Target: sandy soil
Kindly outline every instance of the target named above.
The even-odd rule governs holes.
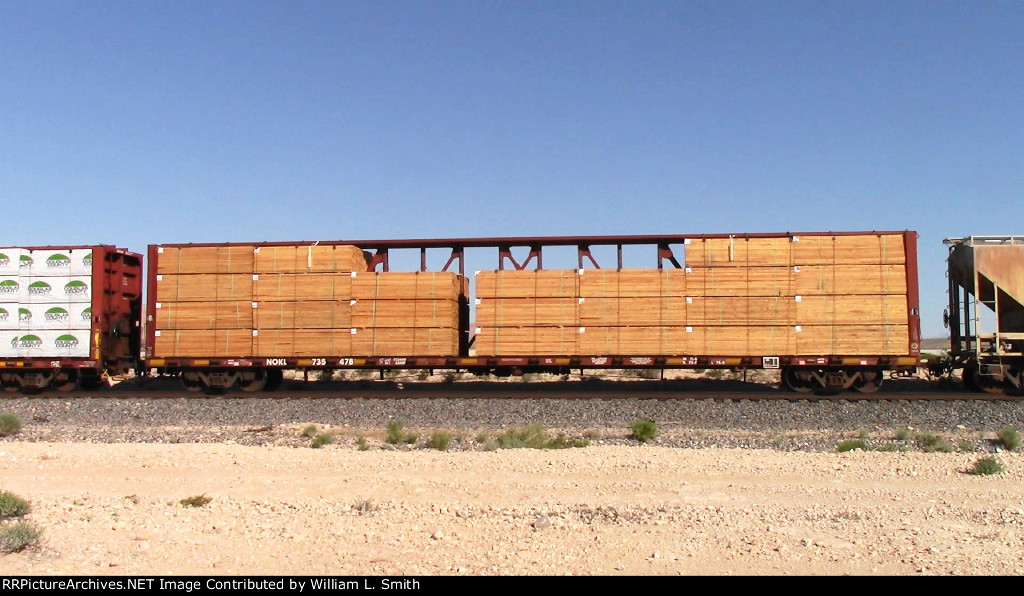
[[[0,487],[28,499],[34,508],[27,518],[43,531],[38,547],[0,557],[1,575],[309,574],[314,575],[771,574],[828,575],[851,574],[1024,574],[1024,455],[1003,453],[998,456],[1008,472],[992,477],[966,473],[980,455],[959,453],[822,453],[716,449],[696,450],[638,446],[601,446],[553,451],[513,450],[464,452],[357,450],[336,445],[321,449],[210,444],[93,444],[0,442]],[[184,507],[179,501],[198,494],[212,498],[204,507]]]

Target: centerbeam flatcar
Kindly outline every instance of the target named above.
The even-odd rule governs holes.
[[[268,389],[280,382],[283,370],[392,369],[458,369],[480,374],[625,368],[658,369],[713,368],[780,369],[785,387],[802,392],[826,388],[876,391],[885,374],[915,371],[921,357],[916,232],[904,231],[664,236],[601,236],[150,245],[144,372],[180,376],[188,389]],[[476,272],[472,282],[466,274],[466,249],[489,249],[497,252],[497,269]],[[625,246],[651,248],[656,260],[649,269],[624,267],[623,250]],[[576,252],[575,268],[545,269],[544,251],[566,246]],[[419,251],[419,271],[392,271],[392,252]],[[426,253],[441,250],[449,257],[440,271],[429,271]],[[598,248],[615,252],[615,266],[605,269],[598,263]]]

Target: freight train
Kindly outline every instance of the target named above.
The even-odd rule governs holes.
[[[916,232],[870,232],[487,238],[150,245],[146,256],[113,246],[0,248],[0,381],[5,391],[73,390],[126,374],[177,376],[188,390],[271,390],[280,384],[286,370],[308,371],[445,369],[495,375],[616,369],[777,369],[784,387],[799,392],[826,390],[876,391],[886,375],[911,374],[922,364]],[[1022,386],[1024,322],[1020,301],[1024,243],[1020,237],[970,237],[949,240],[951,353],[936,369],[961,369],[972,387],[991,392]],[[467,251],[493,251],[497,267],[467,274]],[[648,267],[625,267],[624,251],[648,253]],[[393,255],[419,255],[419,265],[393,271]],[[543,257],[568,251],[574,262],[546,269]],[[439,253],[448,260],[437,271],[428,267],[428,255]],[[985,312],[995,317],[994,332],[984,331]]]

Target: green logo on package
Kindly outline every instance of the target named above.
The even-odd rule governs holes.
[[[50,294],[52,289],[50,285],[45,282],[41,281],[31,283],[28,287],[28,291],[30,295],[41,296]]]
[[[18,292],[19,288],[17,281],[8,279],[9,280],[0,281],[0,294],[12,294]]]
[[[10,263],[10,259],[9,258],[6,254],[0,253],[0,267],[5,266],[6,266]]]
[[[28,267],[32,265],[33,261],[31,257],[27,255],[21,255],[19,261],[19,267]]]
[[[90,251],[90,253],[84,256],[82,261],[84,266],[87,267],[91,268],[93,259],[93,255]]]
[[[82,313],[82,319],[87,322],[91,320],[91,307],[87,307]]]
[[[60,336],[56,339],[54,344],[56,348],[73,348],[77,346],[79,342],[77,338],[69,334],[65,334]]]
[[[19,322],[31,322],[32,317],[32,313],[27,309],[23,308],[19,308]]]
[[[78,280],[74,280],[65,285],[65,294],[72,296],[77,296],[86,295],[88,290],[87,284]]]
[[[32,335],[25,335],[20,338],[16,337],[12,340],[12,347],[16,349],[29,349],[42,347],[43,342],[38,336]]]
[[[67,255],[57,253],[52,255],[47,259],[46,264],[47,268],[70,268],[71,260]]]
[[[5,321],[7,320],[9,316],[9,312],[5,309],[1,307],[0,308],[0,321]]]
[[[44,318],[48,321],[65,321],[69,320],[70,316],[69,312],[62,308],[58,307],[54,307],[44,312]]]

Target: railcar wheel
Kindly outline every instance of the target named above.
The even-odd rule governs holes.
[[[283,369],[267,369],[267,377],[266,384],[264,388],[265,391],[276,391],[283,383]]]
[[[101,388],[106,384],[102,377],[92,375],[83,375],[79,381],[79,388],[89,391],[93,391]]]
[[[198,392],[203,391],[206,387],[199,374],[195,372],[185,372],[181,374],[180,378],[186,390],[192,392]]]
[[[975,391],[991,394],[1004,394],[1007,386],[990,375],[983,375],[978,368],[971,367],[965,369],[963,374],[964,382],[968,387]]]
[[[856,391],[862,393],[874,393],[879,389],[883,382],[884,372],[880,369],[873,369],[860,372],[860,376],[852,387]]]
[[[261,368],[257,368],[241,374],[238,381],[239,387],[246,392],[257,392],[263,390],[267,383],[268,378],[267,371]]]
[[[4,374],[3,377],[0,377],[0,385],[4,392],[12,393],[18,391],[20,387],[19,383],[15,379],[13,375]]]
[[[816,382],[810,370],[793,367],[788,367],[784,370],[782,375],[784,386],[791,391],[799,393],[811,393],[815,388]]]
[[[61,370],[54,376],[53,385],[58,391],[67,392],[74,390],[80,385],[81,377],[77,371],[73,370]]]

